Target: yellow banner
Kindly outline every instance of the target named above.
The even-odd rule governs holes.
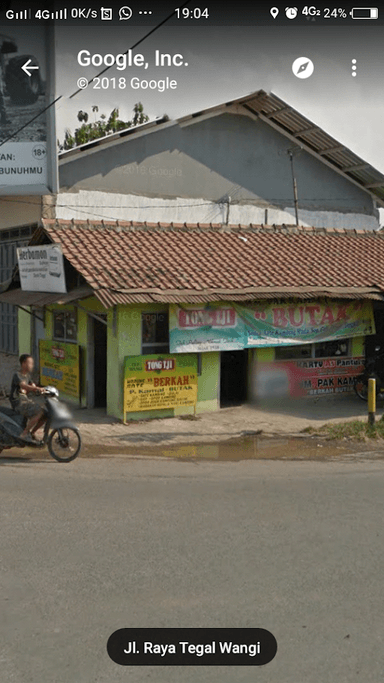
[[[77,344],[63,343],[47,340],[39,340],[39,348],[40,382],[41,386],[54,386],[61,392],[76,398],[80,397],[79,347]]]
[[[131,356],[125,358],[124,383],[124,413],[149,410],[156,410],[195,405],[197,401],[197,354],[178,354],[174,355],[164,354],[166,355]]]

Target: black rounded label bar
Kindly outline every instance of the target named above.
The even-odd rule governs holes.
[[[202,665],[223,666],[256,666],[268,664],[275,656],[277,651],[277,643],[275,637],[267,630],[260,628],[215,628],[198,629],[157,628],[143,629],[123,628],[114,632],[108,640],[107,647],[108,654],[115,663],[125,666],[183,665],[190,666]]]

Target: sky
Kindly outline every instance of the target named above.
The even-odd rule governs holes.
[[[77,88],[78,77],[92,78],[102,67],[80,66],[76,58],[80,50],[87,50],[89,54],[117,54],[126,50],[147,31],[140,27],[81,28],[75,27],[58,29],[56,37],[56,77],[57,91],[64,96],[57,109],[57,135],[61,140],[66,128],[74,129],[78,123],[76,115],[79,109],[91,111],[92,105],[98,105],[100,112],[108,114],[113,107],[118,106],[122,117],[130,117],[134,103],[140,100],[151,119],[166,114],[173,119],[261,89],[273,92],[384,173],[384,126],[384,77],[381,65],[384,57],[383,28],[370,25],[369,27],[323,27],[309,25],[305,27],[193,26],[187,28],[163,27],[141,44],[135,52],[141,52],[149,64],[148,69],[132,67],[120,72],[113,66],[104,76],[127,78],[128,86],[125,90],[113,89],[109,81],[109,90],[86,88],[72,99],[68,98]],[[178,89],[162,92],[132,89],[129,84],[132,77],[158,80],[167,77],[177,80]],[[153,64],[155,49],[169,53],[181,53],[189,66],[156,68]],[[315,66],[313,75],[307,79],[297,79],[292,72],[292,62],[301,55],[310,58]],[[352,59],[356,59],[357,76],[352,78]]]
[[[274,93],[384,174],[384,73],[382,66],[384,55],[384,27],[373,24],[353,26],[332,25],[322,26],[310,23],[300,26],[294,24],[265,26],[206,26],[198,24],[163,26],[143,42],[134,52],[143,54],[148,69],[133,66],[121,71],[114,66],[106,72],[108,89],[95,89],[91,84],[72,98],[79,78],[85,77],[89,80],[103,68],[78,64],[78,53],[84,49],[89,56],[100,55],[99,59],[124,52],[152,28],[122,24],[115,26],[57,26],[55,39],[56,93],[62,97],[56,108],[57,137],[62,141],[66,129],[74,130],[78,124],[77,113],[81,109],[90,112],[93,105],[99,106],[99,113],[109,114],[113,107],[119,107],[121,118],[130,119],[134,103],[141,101],[147,114],[152,119],[166,114],[172,119],[234,99],[260,89]],[[18,53],[37,54],[44,73],[42,44],[36,31],[18,27]],[[177,89],[161,92],[144,89],[136,90],[131,87],[131,78],[162,80],[166,78],[177,80]],[[309,79],[297,79],[292,72],[292,62],[299,57],[310,58],[314,64],[314,73]],[[154,65],[155,49],[167,54],[183,54],[184,66],[158,67]],[[113,88],[113,79],[126,78],[124,89]],[[356,77],[352,77],[352,60],[356,60]]]

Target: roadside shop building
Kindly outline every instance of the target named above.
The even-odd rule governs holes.
[[[28,249],[43,253],[54,244],[64,256],[65,292],[32,292],[21,288],[19,269],[1,289],[0,302],[19,306],[19,351],[40,354],[41,381],[46,384],[55,383],[65,395],[87,407],[104,406],[108,414],[124,420],[217,410],[222,406],[272,399],[347,393],[353,390],[353,377],[361,372],[366,346],[382,335],[384,235],[377,232],[248,225],[196,224],[150,224],[146,223],[45,220],[34,230]]]
[[[36,227],[43,219],[75,220],[75,227],[81,227],[85,221],[132,221],[136,224],[163,224],[238,225],[293,225],[296,221],[293,191],[293,175],[298,183],[298,224],[306,227],[375,230],[379,229],[379,208],[384,206],[384,175],[285,101],[274,94],[260,90],[172,120],[166,116],[116,133],[80,146],[59,155],[59,195],[33,196],[1,196],[0,201],[0,282],[9,279],[15,266],[17,248],[26,247]],[[20,351],[26,346],[24,336],[18,341],[18,310],[9,303],[0,302],[0,386],[7,387]],[[83,334],[82,347],[89,347],[88,359],[92,348],[88,333],[99,338],[97,348],[105,346],[104,319],[93,318],[94,332],[85,331],[82,310],[77,307],[77,334]],[[158,304],[167,307],[172,302],[149,299],[123,300],[128,304]],[[33,318],[34,340],[45,333],[42,319]],[[226,290],[230,292],[233,279],[227,279]],[[99,306],[103,303],[95,297],[93,304]],[[97,389],[101,396],[105,391],[104,385]],[[31,348],[36,356],[36,341]],[[71,334],[69,320],[66,335]],[[101,361],[96,352],[96,364]]]

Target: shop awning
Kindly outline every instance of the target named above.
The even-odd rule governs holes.
[[[43,307],[52,304],[65,304],[94,295],[92,288],[85,286],[76,288],[65,294],[61,293],[33,292],[25,291],[20,288],[16,288],[0,293],[0,303],[4,303],[17,306],[27,306]]]

